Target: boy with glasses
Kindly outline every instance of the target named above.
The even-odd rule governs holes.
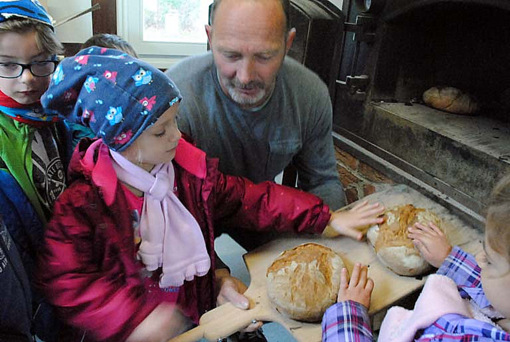
[[[64,146],[62,124],[57,123],[57,117],[43,113],[40,103],[40,97],[46,91],[57,64],[57,56],[63,49],[55,34],[51,18],[37,0],[0,1],[0,215],[12,240],[8,247],[11,252],[16,249],[22,263],[11,264],[17,274],[27,274],[29,286],[27,291],[11,291],[5,278],[0,278],[0,288],[9,292],[0,297],[0,340],[17,341],[30,341],[37,337],[45,342],[56,341],[57,327],[50,308],[32,285],[34,281],[33,274],[37,255],[42,242],[44,224],[49,219],[54,202],[65,188]],[[22,314],[26,319],[3,319],[9,317],[18,317]],[[27,307],[23,304],[27,301],[32,303]],[[31,326],[22,323],[29,321]]]

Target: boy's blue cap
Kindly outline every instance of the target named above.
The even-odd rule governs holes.
[[[74,123],[80,123],[89,127],[111,149],[115,151],[121,151],[128,147],[146,128],[155,123],[160,116],[173,105],[181,100],[180,92],[173,82],[162,72],[156,68],[121,51],[93,46],[81,51],[75,56],[66,58],[60,63],[52,77],[49,87],[40,100],[47,113],[57,114]]]
[[[38,0],[18,0],[16,1],[0,1],[0,22],[4,22],[10,19],[17,18],[31,19],[47,25],[54,30],[53,21],[51,17],[47,12],[44,7],[40,4]]]

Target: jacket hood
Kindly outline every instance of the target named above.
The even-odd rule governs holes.
[[[106,204],[111,205],[114,199],[115,191],[117,187],[118,180],[110,158],[109,149],[100,139],[91,139],[85,138],[80,141],[75,150],[71,159],[68,172],[68,178],[70,184],[78,180],[82,179],[90,181],[99,188],[103,194]]]

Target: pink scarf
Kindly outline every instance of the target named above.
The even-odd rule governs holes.
[[[162,266],[162,273],[159,283],[160,287],[181,286],[185,280],[190,281],[196,276],[204,276],[210,268],[210,258],[207,252],[204,239],[198,223],[173,192],[173,188],[175,175],[172,163],[159,164],[149,173],[126,159],[118,153],[111,151],[113,165],[119,180],[145,193],[140,225],[140,232],[142,241],[137,255],[150,272]]]
[[[392,342],[407,342],[414,341],[415,334],[418,330],[427,328],[443,315],[450,314],[457,314],[472,318],[467,302],[461,298],[456,285],[452,279],[442,275],[434,274],[429,276],[421,293],[412,311],[401,307],[396,306],[389,309],[382,323],[379,334],[379,341]]]

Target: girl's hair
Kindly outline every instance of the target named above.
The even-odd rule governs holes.
[[[80,50],[93,46],[97,46],[102,47],[111,48],[120,50],[134,57],[138,58],[138,56],[131,44],[119,36],[114,34],[100,33],[101,34],[96,34],[91,37],[85,42],[81,45]]]
[[[501,179],[493,190],[489,202],[487,217],[486,231],[487,241],[494,250],[504,256],[510,264],[510,174]]]
[[[0,34],[11,32],[22,34],[32,31],[37,32],[35,37],[37,46],[42,52],[45,52],[51,55],[55,55],[63,53],[64,49],[53,30],[49,26],[30,19],[11,19],[0,23]]]

